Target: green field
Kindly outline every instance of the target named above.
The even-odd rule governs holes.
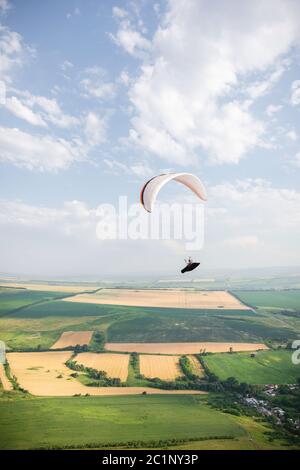
[[[235,377],[238,381],[256,384],[284,384],[295,383],[300,376],[300,365],[294,365],[291,360],[292,351],[282,350],[280,351],[261,351],[256,354],[256,357],[252,358],[249,353],[235,353],[231,354],[227,353],[209,355],[204,359],[211,372],[215,373],[222,381],[230,377]]]
[[[240,299],[248,305],[255,307],[266,308],[271,308],[283,310],[289,310],[300,311],[300,290],[269,290],[265,291],[234,291],[233,293]]]
[[[2,316],[12,312],[20,309],[25,306],[37,303],[54,299],[62,296],[62,292],[52,292],[32,291],[24,289],[18,289],[4,288],[0,287],[0,316]]]
[[[124,445],[130,441],[141,441],[145,443],[155,440],[159,447],[159,440],[180,439],[190,440],[212,437],[228,437],[235,438],[245,435],[244,429],[234,421],[230,415],[224,414],[209,407],[206,403],[206,398],[197,396],[154,396],[100,397],[68,398],[41,398],[9,400],[0,400],[0,449],[22,449],[57,446],[61,447],[72,446],[84,447],[92,444],[96,447],[100,447],[106,444],[119,445]]]
[[[173,309],[141,309],[139,314],[123,316],[109,326],[107,332],[108,341],[113,342],[180,342],[207,341],[260,342],[267,340],[283,341],[289,339],[295,339],[299,337],[300,325],[300,320],[291,325],[278,318],[268,317],[263,314],[253,312],[237,311],[203,310]]]
[[[68,302],[60,300],[62,293],[37,292],[14,289],[1,289],[0,294],[0,338],[6,342],[8,347],[15,349],[38,348],[49,348],[59,337],[63,331],[72,330],[100,330],[104,332],[106,340],[113,342],[171,342],[210,341],[255,342],[282,343],[298,338],[300,334],[300,318],[283,314],[263,311],[215,310],[208,310],[136,307],[107,305],[102,305]],[[60,299],[54,300],[58,294]]]
[[[286,448],[286,443],[276,439],[272,443],[268,439],[268,435],[272,429],[265,422],[244,416],[234,416],[220,412],[210,407],[205,396],[153,396],[50,398],[23,398],[15,392],[0,396],[0,449],[67,448],[103,448],[107,446],[121,449],[141,447],[145,448],[196,449],[241,449],[245,450]]]
[[[169,447],[170,449],[193,450],[270,450],[287,449],[286,442],[276,439],[271,442],[267,439],[267,435],[272,431],[270,425],[260,420],[256,420],[247,416],[233,416],[232,419],[245,430],[245,435],[231,440],[210,440],[189,442],[175,447]],[[293,448],[292,446],[287,448]]]

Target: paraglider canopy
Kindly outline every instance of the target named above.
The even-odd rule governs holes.
[[[188,173],[170,173],[156,176],[146,182],[141,191],[140,198],[142,204],[146,211],[151,212],[157,196],[162,187],[167,183],[172,180],[180,183],[184,185],[196,194],[202,201],[206,201],[206,192],[204,187],[202,183],[198,177],[192,174]]]

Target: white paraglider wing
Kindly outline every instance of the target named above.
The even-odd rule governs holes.
[[[151,179],[146,183],[142,189],[140,197],[142,205],[148,212],[152,212],[153,206],[155,202],[157,196],[161,188],[167,183],[171,180],[176,181],[186,186],[198,196],[201,200],[206,201],[206,192],[204,187],[202,183],[198,177],[192,174],[186,173],[171,173],[169,174],[163,174],[155,177]]]

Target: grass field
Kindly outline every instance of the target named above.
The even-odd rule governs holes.
[[[193,310],[185,309],[139,309],[140,313],[131,310],[130,315],[120,317],[107,328],[107,342],[211,342],[265,342],[266,339],[283,341],[289,339],[298,339],[300,330],[300,321],[295,320],[293,325],[280,318],[250,311]],[[134,307],[126,307],[130,310]]]
[[[266,434],[272,429],[265,423],[259,422],[249,417],[238,417],[224,414],[209,407],[204,396],[162,396],[96,397],[60,398],[9,398],[7,393],[5,398],[0,398],[0,449],[20,449],[62,447],[87,447],[102,448],[109,443],[109,447],[115,447],[121,449],[137,447],[132,441],[143,442],[142,448],[154,447],[158,448],[207,450],[220,449],[226,450],[233,449],[249,450],[260,449],[284,449],[284,443],[277,440],[269,442]],[[170,439],[181,439],[187,442],[175,445],[166,444]]]
[[[288,310],[300,311],[300,290],[277,290],[275,291],[271,290],[269,291],[238,291],[234,292],[242,301],[254,307],[269,308]]]
[[[59,292],[35,291],[31,291],[23,289],[0,288],[0,316],[7,314],[28,305],[34,304],[39,302],[46,301],[57,298],[63,295]]]
[[[284,384],[295,383],[300,374],[300,365],[293,365],[291,358],[292,351],[262,351],[257,353],[255,358],[251,358],[249,353],[238,353],[230,354],[226,353],[220,354],[216,354],[206,357],[205,361],[211,372],[215,373],[222,380],[233,376],[241,382],[257,384]]]
[[[38,399],[0,400],[0,448],[5,449],[20,449],[57,446],[83,446],[94,443],[97,448],[106,443],[117,444],[124,444],[130,441],[141,441],[145,442],[173,439],[185,439],[206,438],[210,436],[239,437],[245,434],[244,429],[235,422],[232,417],[210,408],[206,403],[206,398],[190,396],[155,396],[123,397],[45,398]]]
[[[242,426],[246,433],[242,436],[231,440],[210,440],[189,442],[175,447],[169,447],[169,449],[192,450],[271,450],[293,448],[293,446],[289,447],[283,441],[277,440],[270,442],[266,437],[267,433],[270,433],[271,429],[270,425],[252,418],[244,416],[236,417],[234,415],[233,419],[236,424]]]

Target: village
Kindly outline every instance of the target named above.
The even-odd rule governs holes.
[[[264,387],[263,393],[267,396],[263,399],[253,396],[243,397],[242,402],[246,406],[254,408],[258,413],[268,419],[272,420],[273,423],[278,426],[288,426],[288,428],[297,432],[300,431],[300,417],[290,417],[288,411],[279,406],[274,406],[273,399],[277,397],[281,394],[282,390],[281,385],[275,384],[271,384]],[[299,385],[284,385],[284,393],[295,393],[299,389]]]

